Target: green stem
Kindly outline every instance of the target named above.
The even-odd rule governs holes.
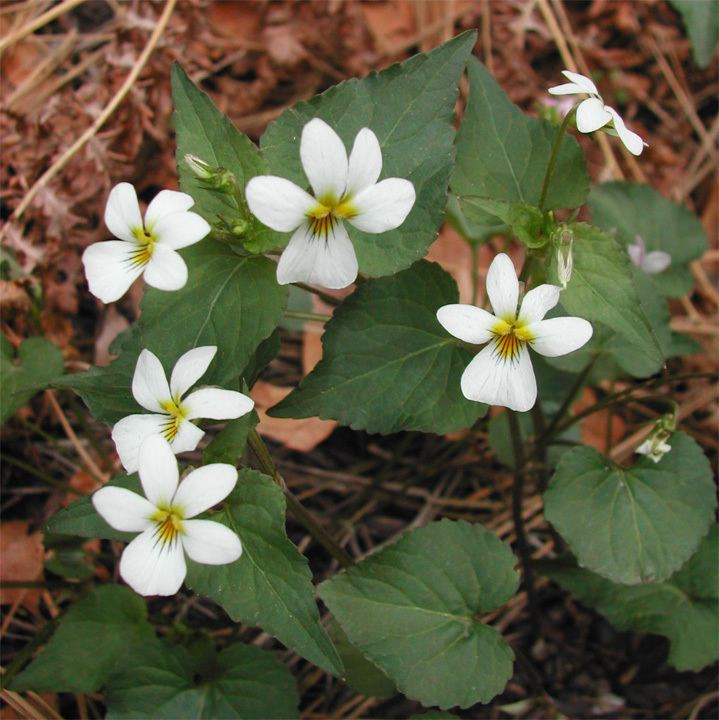
[[[305,312],[285,310],[284,314],[286,318],[310,321],[315,321],[324,323],[330,320],[332,318],[328,315]]]
[[[257,431],[253,428],[248,437],[248,442],[260,465],[261,470],[271,477],[284,493],[288,508],[295,517],[321,546],[345,568],[352,566],[354,562],[351,558],[317,522],[309,512],[291,492],[287,486],[284,479],[278,471],[263,440]]]
[[[713,372],[697,372],[676,376],[672,378],[653,378],[638,386],[634,386],[606,397],[594,405],[570,417],[564,422],[557,425],[552,432],[557,436],[576,423],[588,416],[605,408],[619,403],[635,393],[658,385],[679,383],[689,379],[704,378],[717,378],[717,374]],[[674,402],[665,396],[648,396],[640,399],[668,403]],[[548,429],[546,440],[551,437]]]
[[[567,114],[559,127],[552,146],[550,158],[544,178],[538,205],[541,212],[544,212],[544,205],[552,176],[558,157],[562,140],[569,123],[576,110],[576,105]]]
[[[540,629],[534,587],[534,573],[531,561],[531,554],[525,531],[522,513],[526,457],[518,419],[515,411],[507,410],[512,444],[514,453],[515,467],[512,500],[512,514],[518,549],[528,601],[531,622],[536,632]]]
[[[549,425],[539,436],[535,444],[536,447],[543,448],[548,440],[556,433],[558,427],[562,420],[569,411],[577,396],[594,366],[599,358],[600,354],[596,352],[582,370],[577,376],[571,388],[565,397],[559,409],[552,419]]]

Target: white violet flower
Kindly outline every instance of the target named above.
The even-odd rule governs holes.
[[[151,351],[144,349],[139,355],[132,382],[132,393],[136,401],[153,414],[136,414],[125,417],[114,425],[112,435],[121,462],[129,473],[138,469],[138,457],[141,444],[149,435],[161,435],[168,441],[173,452],[177,453],[194,450],[205,433],[191,421],[198,418],[217,419],[235,419],[253,410],[254,401],[240,392],[209,387],[196,390],[183,399],[183,396],[205,373],[217,351],[217,346],[202,346],[184,353],[177,361],[172,371],[169,386],[161,362]]]
[[[660,438],[653,438],[651,437],[647,439],[636,448],[635,452],[649,457],[654,463],[658,463],[662,459],[664,455],[671,451],[671,446]]]
[[[633,264],[648,274],[657,274],[662,272],[668,268],[671,264],[672,256],[663,251],[658,250],[646,252],[644,241],[641,236],[635,235],[635,244],[628,244],[627,251]]]
[[[110,526],[119,531],[141,533],[124,549],[120,563],[120,574],[132,589],[142,595],[173,595],[179,590],[186,576],[185,554],[198,563],[216,565],[232,563],[242,555],[242,547],[239,537],[226,526],[214,521],[192,519],[227,497],[237,482],[237,471],[232,465],[219,463],[207,465],[192,471],[180,482],[177,462],[167,441],[159,436],[150,436],[141,447],[139,461],[139,476],[146,498],[125,488],[105,486],[93,494],[92,502],[96,510]]]
[[[494,258],[487,275],[487,290],[494,314],[472,305],[458,304],[445,305],[437,311],[437,319],[449,333],[465,342],[478,345],[488,343],[468,365],[461,378],[462,393],[468,399],[494,405],[500,405],[521,412],[531,409],[536,401],[537,388],[528,348],[548,357],[564,355],[581,347],[591,338],[593,330],[589,321],[575,317],[561,317],[544,320],[544,315],[558,303],[561,287],[545,284],[526,292],[518,312],[519,284],[513,263],[507,255],[502,253]]]
[[[315,197],[287,179],[274,176],[255,176],[246,185],[246,200],[251,211],[262,223],[279,232],[294,232],[278,263],[277,279],[280,284],[303,282],[334,289],[345,288],[357,278],[358,266],[355,250],[342,221],[347,221],[359,230],[368,233],[381,233],[400,227],[415,203],[415,191],[412,183],[406,179],[390,178],[377,182],[382,168],[382,154],[377,136],[368,128],[362,128],[356,135],[349,160],[342,140],[332,128],[321,119],[315,118],[304,126],[299,146],[302,165]]]
[[[118,240],[95,243],[87,247],[82,257],[90,292],[104,302],[109,303],[121,298],[136,279],[144,273],[145,283],[161,290],[171,291],[180,289],[186,284],[188,272],[185,262],[176,251],[200,241],[211,231],[210,225],[199,215],[188,210],[195,202],[189,194],[163,189],[148,205],[143,222],[135,189],[131,184],[124,182],[117,185],[111,190],[105,210],[105,225]]]
[[[591,133],[602,128],[611,134],[617,135],[625,146],[633,155],[637,156],[641,154],[646,144],[639,135],[626,128],[624,122],[615,109],[605,104],[594,83],[586,76],[565,70],[561,73],[571,82],[550,88],[548,92],[553,95],[562,95],[585,94],[591,96],[577,105],[576,118],[577,129],[583,133]]]

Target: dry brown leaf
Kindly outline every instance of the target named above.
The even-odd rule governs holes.
[[[232,1],[224,0],[220,2],[212,2],[207,11],[207,19],[212,30],[221,36],[230,37],[239,45],[244,40],[257,40],[260,23],[260,13],[255,3],[244,1]]]
[[[466,241],[452,228],[445,225],[437,238],[432,244],[428,251],[427,259],[438,263],[453,276],[459,288],[460,302],[465,303],[472,303],[472,250]]]
[[[43,570],[44,550],[42,541],[43,537],[41,532],[28,533],[29,522],[21,520],[4,521],[0,526],[0,581],[33,581],[40,578]],[[35,589],[13,588],[0,589],[0,605],[10,604],[21,598],[20,603],[33,612],[37,612],[40,595],[40,591]]]
[[[383,2],[362,3],[361,7],[364,18],[369,30],[382,47],[380,49],[384,50],[392,47],[411,37],[415,31],[414,17],[410,3],[399,0],[392,0]]]
[[[122,332],[129,327],[129,322],[123,315],[116,310],[114,306],[108,306],[103,319],[100,332],[95,341],[95,365],[100,366],[106,366],[115,356],[110,353],[109,348],[114,339]]]
[[[251,394],[256,404],[255,408],[258,413],[260,420],[257,428],[260,434],[282,443],[291,449],[304,452],[308,452],[313,449],[330,435],[338,424],[334,421],[309,418],[296,420],[267,417],[266,409],[278,403],[290,393],[293,388],[276,386],[260,380],[254,385]]]
[[[599,452],[606,453],[611,449],[607,447],[607,427],[609,419],[609,409],[603,409],[589,416],[580,422],[581,442],[596,448]],[[612,414],[611,445],[613,446],[621,440],[625,433],[625,425],[623,420],[618,414]],[[574,407],[575,414],[597,403],[597,395],[592,389],[586,388]]]

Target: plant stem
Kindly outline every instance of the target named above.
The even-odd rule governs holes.
[[[344,549],[335,542],[326,531],[317,522],[309,512],[291,492],[287,486],[285,481],[277,469],[264,442],[256,429],[252,429],[248,437],[248,442],[258,461],[263,472],[270,476],[283,491],[289,510],[319,544],[346,569],[355,563]]]
[[[560,146],[564,135],[570,120],[574,114],[576,106],[567,113],[559,127],[552,146],[550,159],[545,174],[542,187],[538,205],[541,212],[544,212],[544,205],[555,165],[558,158]]]
[[[574,383],[565,397],[559,409],[552,419],[549,425],[539,436],[535,444],[538,448],[542,448],[546,443],[556,432],[557,428],[564,417],[570,409],[578,394],[581,390],[585,381],[599,358],[599,353],[595,353],[577,376]]]
[[[320,314],[305,312],[285,310],[284,314],[286,318],[310,321],[315,321],[324,323],[330,320],[331,316]]]
[[[525,588],[527,593],[530,617],[535,633],[539,631],[539,618],[536,605],[534,586],[534,574],[531,562],[530,551],[526,536],[522,514],[525,467],[526,459],[518,419],[514,411],[508,409],[508,417],[515,462],[512,502],[512,515],[523,574]]]

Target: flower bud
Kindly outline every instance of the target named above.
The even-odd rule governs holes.
[[[235,192],[236,188],[235,179],[233,173],[221,167],[212,166],[197,156],[189,153],[183,157],[186,163],[195,176],[213,189],[228,194]]]
[[[556,231],[553,239],[556,250],[556,266],[558,279],[564,290],[567,286],[570,281],[573,269],[573,256],[572,251],[574,236],[573,231],[567,225],[562,225]]]

